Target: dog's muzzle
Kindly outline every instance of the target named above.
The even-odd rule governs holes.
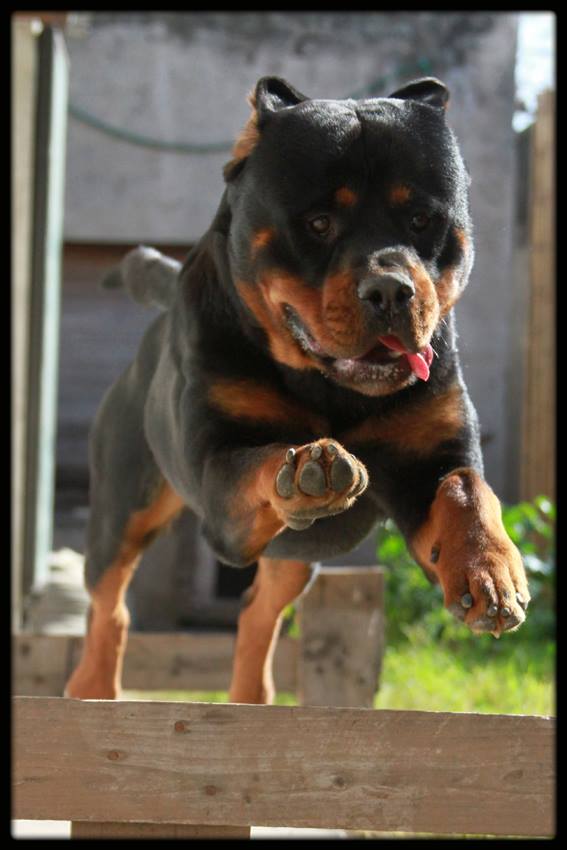
[[[415,287],[411,277],[408,272],[406,256],[400,251],[391,249],[383,249],[375,254],[372,258],[372,273],[364,277],[357,286],[358,297],[363,301],[368,302],[379,316],[392,317],[406,309],[415,295]]]

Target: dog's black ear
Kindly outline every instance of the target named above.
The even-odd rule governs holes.
[[[436,78],[430,77],[414,80],[393,93],[388,97],[393,98],[417,101],[428,104],[434,107],[445,110],[449,101],[449,91],[445,84]]]
[[[281,78],[267,76],[261,78],[256,85],[255,90],[247,97],[252,111],[247,123],[237,138],[233,147],[231,160],[225,165],[223,172],[226,182],[231,182],[240,174],[248,157],[258,142],[261,128],[267,119],[276,112],[286,107],[293,106],[308,99]]]
[[[286,81],[282,78],[270,76],[266,76],[261,78],[257,83],[254,95],[254,100],[258,116],[258,124],[260,127],[270,115],[284,108],[296,105],[308,99],[308,98],[293,87]]]

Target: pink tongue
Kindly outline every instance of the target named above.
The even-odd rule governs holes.
[[[433,358],[433,348],[428,344],[422,352],[415,354],[406,350],[399,339],[392,335],[379,337],[379,342],[389,348],[405,355],[414,374],[423,381],[428,381],[430,373],[429,368]]]

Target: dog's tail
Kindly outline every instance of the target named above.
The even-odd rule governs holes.
[[[100,284],[105,288],[117,288],[124,287],[134,300],[146,306],[153,306],[162,309],[167,309],[172,305],[177,287],[177,280],[182,264],[150,247],[144,246],[139,246],[126,254],[119,264],[106,275]]]

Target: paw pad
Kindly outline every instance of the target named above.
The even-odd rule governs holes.
[[[324,495],[326,490],[326,480],[324,468],[316,461],[310,460],[305,463],[301,471],[298,483],[299,488],[304,494],[316,497],[320,497]],[[316,446],[315,449],[320,449],[320,446]]]
[[[312,524],[316,518],[337,513],[347,508],[347,502],[343,507],[337,504],[338,499],[355,498],[365,490],[368,484],[368,476],[363,465],[350,455],[339,445],[332,442],[319,442],[296,448],[291,447],[285,451],[284,462],[277,472],[275,480],[275,489],[278,497],[291,502],[289,508],[285,509],[286,524],[295,530],[301,530]],[[323,500],[322,504],[315,504],[310,501],[296,505],[296,501],[306,496],[312,499]]]
[[[291,498],[294,493],[294,488],[295,468],[290,463],[286,463],[279,471],[277,475],[275,485],[277,494],[282,498],[287,499]],[[289,451],[295,451],[290,449]]]

